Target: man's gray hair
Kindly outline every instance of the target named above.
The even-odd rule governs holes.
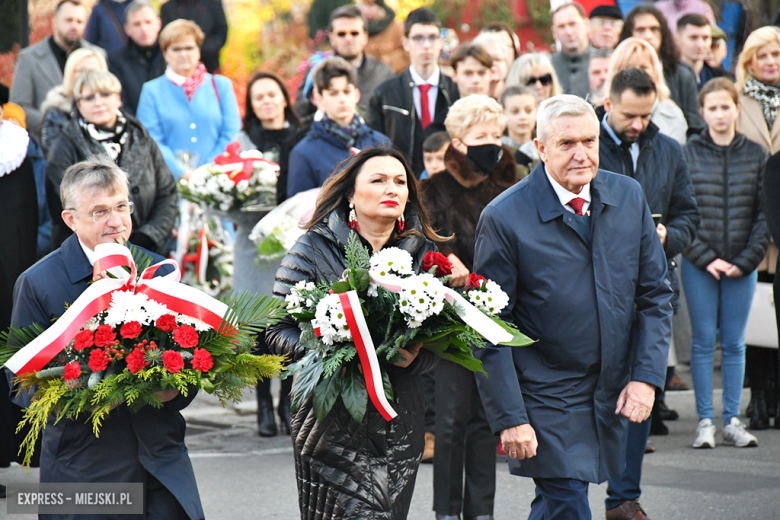
[[[159,18],[158,12],[152,4],[146,0],[133,0],[128,6],[125,11],[124,16],[125,21],[130,19],[131,15],[143,9],[147,8],[151,9],[157,18]]]
[[[97,155],[71,166],[65,171],[60,187],[60,194],[63,209],[78,209],[80,202],[78,193],[91,192],[102,192],[107,191],[113,194],[120,192],[128,193],[128,181],[127,174],[120,168],[107,155]]]
[[[573,95],[563,94],[548,99],[540,103],[537,114],[537,137],[542,143],[546,143],[552,133],[551,124],[555,119],[562,117],[578,117],[584,115],[591,115],[598,134],[599,121],[593,108],[590,104],[581,98]]]

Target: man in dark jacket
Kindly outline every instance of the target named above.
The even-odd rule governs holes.
[[[721,67],[713,68],[705,60],[711,52],[713,29],[706,17],[700,14],[688,14],[681,17],[677,23],[677,43],[680,50],[682,63],[687,66],[693,71],[699,90],[712,78],[725,76],[735,80],[733,75]]]
[[[505,191],[484,209],[478,226],[474,271],[497,283],[508,294],[510,303],[500,314],[538,343],[524,348],[492,346],[474,351],[489,376],[475,375],[491,428],[498,435],[508,455],[511,474],[535,478],[536,492],[529,519],[535,520],[591,520],[587,491],[589,482],[600,483],[624,471],[627,423],[641,422],[650,415],[656,388],[663,388],[671,331],[671,289],[666,280],[667,262],[641,187],[635,180],[599,168],[599,122],[591,106],[581,98],[565,94],[544,101],[539,108],[537,141],[541,162],[523,181]]]
[[[287,196],[291,197],[297,193],[322,186],[325,181],[334,171],[337,165],[365,148],[390,144],[387,137],[371,129],[355,111],[361,93],[356,87],[356,77],[351,65],[340,57],[329,57],[319,64],[315,72],[315,91],[320,109],[324,115],[322,120],[314,122],[305,138],[294,147],[290,154],[287,187]]]
[[[335,56],[341,57],[353,66],[357,79],[357,87],[361,94],[361,101],[357,104],[365,110],[376,87],[389,78],[393,76],[394,72],[390,66],[376,59],[365,54],[364,50],[368,42],[367,22],[357,6],[351,5],[335,9],[331,15],[329,30],[329,40]],[[305,73],[305,82],[299,90],[295,103],[296,113],[301,117],[313,114],[317,109],[311,101],[313,89],[313,73],[314,66]]]
[[[161,29],[161,21],[154,7],[145,0],[134,0],[128,7],[125,13],[125,23],[124,30],[129,38],[127,44],[121,48],[109,54],[108,65],[110,70],[119,80],[122,85],[122,101],[124,109],[132,115],[135,115],[143,84],[164,74],[166,67],[166,63],[158,43],[158,36]]]
[[[659,133],[657,127],[650,121],[652,110],[657,98],[657,87],[647,73],[639,69],[629,68],[620,72],[613,78],[610,91],[604,105],[606,113],[601,119],[599,165],[604,169],[634,178],[639,182],[645,193],[650,211],[659,218],[657,233],[669,264],[668,276],[675,293],[675,307],[679,289],[673,258],[682,252],[692,241],[700,219],[690,176],[681,148],[676,141]],[[607,519],[612,520],[645,519],[638,502],[643,458],[650,427],[650,420],[629,426],[626,467],[622,475],[610,480],[607,503]]]
[[[437,16],[427,8],[419,8],[409,13],[405,25],[404,49],[410,54],[411,67],[388,80],[378,87],[369,103],[367,122],[371,127],[389,137],[394,146],[399,149],[410,163],[415,174],[419,176],[424,169],[422,144],[429,135],[446,130],[444,124],[450,106],[459,99],[458,89],[450,78],[441,73],[438,63],[441,53],[443,42],[440,32],[441,24]]]
[[[127,36],[124,31],[123,26],[125,22],[125,14],[130,3],[126,0],[100,0],[93,8],[85,30],[84,39],[110,53],[120,48],[127,43]]]
[[[196,520],[204,518],[194,474],[184,441],[185,423],[179,412],[191,403],[197,393],[193,390],[186,397],[175,391],[165,391],[158,394],[164,403],[162,409],[146,406],[133,413],[123,403],[111,411],[102,424],[100,437],[95,437],[90,422],[65,419],[55,422],[51,417],[43,434],[40,475],[40,482],[143,482],[147,518],[163,518],[175,520]],[[75,234],[65,241],[61,247],[24,272],[15,284],[12,325],[21,328],[36,324],[47,329],[86,289],[93,275],[94,249],[96,245],[130,238],[133,225],[129,207],[127,175],[108,159],[93,158],[69,168],[62,182],[64,218]],[[15,401],[21,406],[29,405],[29,392],[16,395]],[[100,209],[111,209],[107,219],[101,222],[93,212]],[[54,519],[85,519],[93,516],[50,515]],[[155,262],[163,260],[157,255],[151,254]]]
[[[576,95],[585,99],[591,91],[588,76],[590,54],[589,31],[589,24],[583,7],[578,2],[564,3],[554,11],[551,18],[553,35],[560,44],[559,51],[553,55],[551,61],[565,93]]]
[[[160,13],[163,27],[176,19],[184,19],[194,21],[206,35],[201,48],[201,60],[208,72],[213,74],[220,67],[219,54],[221,49],[227,42],[228,26],[221,0],[169,0],[161,6]]]

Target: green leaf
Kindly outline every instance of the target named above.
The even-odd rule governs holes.
[[[354,271],[357,279],[357,288],[358,292],[363,293],[368,290],[370,282],[369,270],[363,269],[358,269]]]
[[[352,289],[349,283],[343,281],[339,281],[332,284],[331,289],[334,293],[346,293]]]
[[[513,336],[510,341],[500,343],[503,345],[517,347],[522,347],[531,345],[537,341],[531,339],[522,333],[515,327],[498,318],[493,317],[494,321]]]
[[[275,236],[271,235],[263,239],[258,246],[258,250],[261,256],[267,257],[276,256],[287,252],[283,244]]]
[[[370,269],[370,253],[368,249],[362,245],[356,232],[352,231],[349,236],[347,246],[345,252],[347,267],[354,269]]]
[[[389,401],[394,401],[394,394],[392,384],[390,380],[389,375],[383,366],[381,369],[383,384],[383,388],[386,396]]]
[[[319,359],[307,366],[300,371],[298,376],[294,381],[291,391],[291,411],[295,413],[315,389],[323,373],[323,368],[321,359]]]
[[[345,406],[351,415],[358,423],[362,423],[366,411],[368,399],[368,395],[363,374],[357,369],[358,363],[352,363],[346,367],[346,372],[341,383],[341,396]]]
[[[313,407],[318,420],[320,422],[324,421],[330,411],[338,396],[341,389],[341,371],[337,371],[330,377],[323,377],[313,391]]]

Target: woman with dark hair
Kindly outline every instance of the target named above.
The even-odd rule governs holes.
[[[362,423],[355,422],[339,397],[324,421],[317,420],[310,397],[292,417],[292,433],[301,519],[405,519],[408,513],[424,442],[424,394],[421,374],[435,367],[439,358],[418,344],[399,351],[406,360],[387,367],[395,397],[393,405],[399,416],[387,423],[370,401]],[[434,241],[444,240],[433,231],[427,212],[421,202],[418,182],[400,152],[384,148],[368,148],[339,166],[322,188],[313,217],[306,227],[307,231],[289,251],[276,275],[274,295],[282,299],[290,293],[290,287],[301,281],[320,283],[337,281],[346,268],[345,247],[353,234],[369,250],[375,252],[387,247],[401,248],[413,255],[415,271],[427,252],[437,250]],[[290,316],[267,329],[266,340],[272,352],[285,355],[294,361],[306,354],[299,341],[301,331]],[[405,218],[405,226],[401,232],[396,223]]]
[[[675,43],[674,38],[662,13],[651,4],[640,4],[631,10],[627,16],[620,38],[620,42],[632,36],[647,41],[657,52],[663,66],[664,76],[672,99],[684,113],[688,126],[688,135],[698,133],[706,127],[698,101],[698,88],[694,74],[689,68],[680,64],[680,55]]]
[[[277,185],[277,202],[280,203],[285,199],[287,186],[287,174],[289,163],[289,155],[292,148],[289,142],[291,137],[302,124],[294,110],[289,92],[281,77],[271,71],[258,71],[248,82],[246,92],[246,114],[243,120],[243,129],[233,139],[241,145],[240,151],[249,150],[258,150],[263,152],[265,158],[280,165],[279,179]]]
[[[251,150],[261,150],[265,159],[281,165],[277,184],[277,202],[281,203],[286,196],[289,155],[292,148],[291,138],[301,124],[294,110],[289,93],[283,80],[274,72],[258,71],[248,82],[246,92],[246,114],[243,120],[243,130],[233,138],[240,146],[240,151]],[[248,233],[265,213],[261,212],[253,213],[242,213],[241,221],[237,222],[236,251],[234,266],[234,288],[240,291],[249,290],[262,294],[272,290],[273,273],[278,265],[260,265],[256,262],[257,248],[248,238]],[[257,383],[256,392],[258,407],[258,432],[261,437],[274,437],[278,432],[275,418],[270,378]],[[290,404],[289,395],[292,385],[292,378],[282,380],[279,401],[276,411],[283,431],[290,434]],[[268,354],[268,348],[262,335],[258,339],[258,354]]]
[[[504,43],[510,51],[513,60],[516,60],[520,54],[520,42],[517,36],[509,27],[505,22],[495,21],[488,24],[480,33],[492,33],[497,35]]]

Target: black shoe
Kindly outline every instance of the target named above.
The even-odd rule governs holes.
[[[750,416],[749,426],[751,430],[761,430],[768,429],[770,426],[766,400],[766,395],[764,390],[753,390],[753,408],[752,413]]]
[[[0,485],[0,499],[5,499],[7,495],[6,486],[1,484]]]
[[[655,452],[656,450],[655,446],[651,443],[648,441],[646,444],[645,450],[645,454],[650,454]]]
[[[659,410],[659,414],[662,421],[673,421],[678,419],[679,415],[677,411],[668,408],[664,401],[659,401],[658,404]]]
[[[262,400],[258,400],[258,434],[262,437],[274,437],[278,435],[278,431],[273,412],[273,401],[264,399]]]

